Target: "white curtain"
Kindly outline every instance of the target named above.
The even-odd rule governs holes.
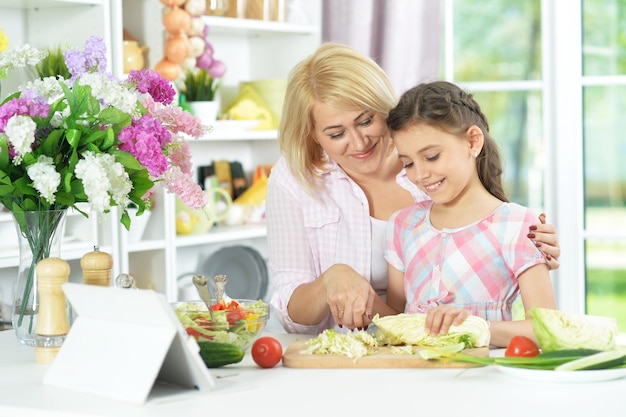
[[[323,10],[322,35],[323,41],[332,41],[347,44],[372,57],[387,73],[397,93],[400,94],[421,82],[438,79],[440,66],[441,0],[323,0]]]

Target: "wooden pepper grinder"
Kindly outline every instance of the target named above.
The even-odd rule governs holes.
[[[61,285],[69,281],[70,267],[66,261],[58,258],[44,258],[36,265],[37,286],[39,297],[39,312],[36,327],[37,340],[35,348],[35,363],[46,365],[52,363],[66,336],[69,331],[69,324],[67,312],[67,301]]]
[[[107,252],[100,252],[98,246],[94,246],[94,251],[86,254],[82,257],[80,263],[83,273],[83,284],[103,286],[110,286],[112,263],[112,258]]]

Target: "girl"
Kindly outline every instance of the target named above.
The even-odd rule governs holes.
[[[488,122],[476,100],[457,86],[448,82],[439,81],[417,86],[405,93],[390,114],[387,121],[400,159],[410,180],[430,197],[401,210],[392,216],[387,224],[385,257],[389,264],[387,304],[396,311],[427,313],[426,328],[432,334],[446,334],[451,324],[459,324],[470,314],[482,317],[491,323],[491,345],[505,347],[514,335],[523,335],[534,339],[531,320],[512,321],[511,305],[520,293],[526,311],[533,307],[556,308],[548,267],[542,254],[527,236],[528,227],[535,222],[536,216],[529,209],[508,201],[504,194],[501,179],[502,170],[498,147],[489,134]]]

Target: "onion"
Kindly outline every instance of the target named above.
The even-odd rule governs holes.
[[[181,63],[187,56],[189,52],[189,42],[185,35],[179,34],[181,35],[170,36],[167,40],[165,46],[165,57],[169,60],[177,64]]]
[[[208,70],[209,74],[214,78],[219,78],[223,76],[226,71],[226,67],[225,63],[219,60],[214,60],[212,65],[211,66]]]
[[[178,6],[182,6],[185,2],[187,0],[161,0],[161,3],[166,6],[173,7]]]
[[[180,65],[168,60],[169,59],[165,58],[157,63],[154,70],[158,73],[163,77],[171,81],[175,81],[179,77],[181,73],[181,69]]]
[[[190,57],[194,57],[194,58],[199,56],[204,52],[205,48],[205,41],[201,37],[195,36],[191,36],[193,37],[189,37],[189,44],[190,46],[188,56]]]
[[[172,34],[186,33],[190,29],[191,25],[191,15],[183,9],[175,7],[166,12],[163,16],[163,23],[166,31]]]
[[[189,13],[194,16],[199,16],[204,14],[206,9],[206,4],[204,0],[187,0],[187,1],[184,6],[185,10]]]
[[[192,17],[192,21],[190,29],[187,31],[187,35],[192,36],[202,36],[203,34],[205,25],[201,17]]]

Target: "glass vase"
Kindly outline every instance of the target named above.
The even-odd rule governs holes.
[[[19,241],[19,268],[13,291],[12,324],[18,341],[22,344],[30,346],[36,346],[36,326],[39,309],[39,300],[37,286],[36,265],[40,260],[50,257],[60,257],[61,241],[63,234],[67,209],[59,210],[26,211],[18,213],[12,213]]]

